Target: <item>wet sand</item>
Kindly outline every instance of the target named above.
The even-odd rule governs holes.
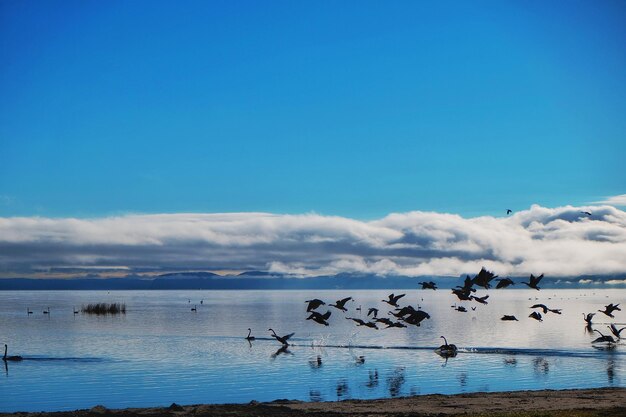
[[[70,412],[26,413],[0,414],[0,417],[10,416],[47,417],[74,416],[118,416],[122,417],[139,416],[145,417],[158,416],[200,417],[235,416],[258,417],[283,416],[346,416],[355,417],[378,416],[474,416],[482,415],[513,416],[602,416],[621,417],[626,416],[626,388],[604,388],[600,389],[522,391],[495,393],[478,393],[451,395],[429,395],[377,400],[349,400],[334,402],[305,402],[281,400],[268,403],[253,402],[245,404],[197,405],[182,405],[173,404],[169,407],[110,410],[98,405],[89,410],[78,410]]]

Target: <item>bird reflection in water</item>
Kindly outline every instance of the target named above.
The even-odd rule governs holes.
[[[322,396],[320,391],[316,390],[310,390],[309,393],[309,398],[311,402],[319,402],[323,400]]]
[[[293,353],[288,349],[289,347],[288,345],[284,345],[271,355],[271,358],[274,359],[282,354],[289,355],[293,355]]]
[[[374,371],[370,370],[369,373],[369,378],[367,384],[366,382],[366,387],[370,388],[374,388],[378,386],[379,380],[379,376],[378,371],[376,368]]]
[[[309,360],[309,365],[311,368],[312,369],[317,369],[321,368],[323,363],[320,355],[316,355],[318,356],[314,359]]]
[[[397,397],[400,393],[403,386],[405,382],[405,367],[397,367],[393,372],[387,379],[387,383],[389,391],[390,397]]]
[[[348,395],[349,388],[346,380],[339,380],[337,383],[336,389],[337,399],[341,399]]]
[[[461,387],[464,388],[467,386],[468,374],[465,372],[463,372],[458,375],[458,379]]]
[[[607,376],[609,385],[613,385],[614,384],[615,372],[615,364],[613,360],[609,360],[607,364]]]
[[[509,366],[513,367],[517,366],[517,359],[515,358],[505,358],[503,362],[505,366]]]
[[[550,365],[548,361],[544,358],[542,357],[538,357],[533,360],[533,368],[536,374],[541,374],[546,375],[549,373],[550,369]]]

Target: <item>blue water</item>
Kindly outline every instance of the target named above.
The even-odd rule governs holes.
[[[370,291],[116,291],[0,292],[0,344],[9,343],[9,355],[23,355],[23,362],[9,363],[0,372],[0,411],[44,411],[90,408],[98,404],[111,408],[165,406],[170,404],[235,403],[281,399],[324,401],[353,398],[363,399],[435,393],[626,386],[626,343],[620,343],[613,349],[598,349],[590,343],[597,335],[586,332],[581,313],[594,312],[610,302],[626,304],[625,290],[491,290],[477,295],[490,294],[489,304],[459,303],[449,290],[409,291],[399,304],[419,306],[432,316],[419,327],[380,330],[358,327],[344,317],[364,317],[368,307],[379,307],[383,316],[391,307],[380,301],[393,291]],[[350,295],[355,298],[345,314],[333,308],[329,327],[306,321],[305,300],[316,297],[330,302]],[[126,315],[101,317],[73,313],[73,309],[92,302],[123,302],[128,306]],[[547,313],[542,323],[528,318],[529,306],[540,302],[563,311],[562,315]],[[608,334],[608,323],[626,323],[626,308],[612,319],[599,312],[594,319],[594,328]],[[446,360],[433,352],[441,343],[440,334],[461,348],[457,356]],[[282,335],[295,332],[289,351],[276,354],[281,345],[269,336],[269,326]],[[504,322],[498,319],[504,314],[515,314],[520,322]],[[249,344],[244,338],[249,326],[258,339]],[[466,305],[468,313],[455,312],[451,305]],[[51,315],[41,314],[49,306]],[[26,315],[29,307],[35,314]]]

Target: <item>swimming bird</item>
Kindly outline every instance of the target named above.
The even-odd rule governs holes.
[[[196,312],[197,311],[197,307],[195,304],[193,308],[191,308],[192,313],[193,312]]]
[[[444,336],[439,337],[444,339],[444,344],[439,347],[436,351],[436,352],[442,356],[456,356],[458,350],[457,346],[453,344],[449,344]]]
[[[5,350],[4,355],[2,359],[6,362],[7,361],[21,361],[24,359],[20,356],[7,356],[8,347],[6,343],[5,346]]]
[[[499,278],[498,280],[497,278],[498,284],[496,285],[496,289],[506,288],[507,287],[516,283],[509,278]]]
[[[74,308],[73,309],[73,314],[76,315],[80,312]]]
[[[616,329],[618,328],[614,325],[616,324],[610,324],[612,325],[608,326],[612,333],[619,339],[621,339],[621,335],[620,337],[621,331],[622,331],[626,329],[626,327],[620,328],[622,329]]]
[[[251,328],[248,328],[248,334],[245,339],[249,341],[255,340],[255,337],[253,336],[251,336]]]
[[[327,311],[325,314],[321,314],[315,311],[311,311],[311,313],[307,319],[305,320],[312,320],[319,324],[326,325],[324,326],[329,326],[329,324],[327,321],[331,315],[331,311]]]
[[[27,315],[29,315],[33,314],[33,311],[29,310],[29,308],[27,308]]]
[[[352,300],[352,297],[348,297],[340,300],[337,300],[335,304],[329,304],[329,305],[345,312],[347,312],[347,308],[346,310],[345,305],[348,301]]]
[[[551,312],[557,314],[562,314],[561,311],[561,309],[551,309],[546,306],[547,305],[541,304],[536,304],[530,307],[531,308],[540,308],[542,309],[544,314],[547,314],[547,312]]]
[[[592,319],[595,314],[596,313],[587,313],[586,316],[584,312],[583,315],[584,319],[588,326],[591,326],[592,324]]]
[[[477,275],[472,279],[472,284],[488,289],[491,287],[490,283],[493,279],[497,278],[497,276],[483,267]]]
[[[612,344],[610,343],[615,343],[615,341],[612,336],[606,335],[606,336],[602,334],[599,330],[594,330],[594,332],[596,332],[600,334],[600,337],[592,341],[591,343],[607,343]]]
[[[529,317],[539,321],[543,321],[542,318],[541,314],[537,312],[532,312],[529,316]]]
[[[394,295],[394,293],[388,295],[388,300],[380,300],[392,306],[397,307],[398,307],[397,301],[401,298],[405,296],[407,294]]]
[[[316,309],[322,305],[325,305],[325,302],[319,299],[313,299],[311,300],[306,300],[305,303],[308,303],[306,312],[309,312]]]
[[[368,318],[371,314],[375,320],[376,316],[377,317],[379,310],[376,308],[369,308],[367,314]]]
[[[539,282],[543,279],[544,275],[545,274],[541,274],[541,275],[536,277],[532,274],[530,274],[529,282],[521,282],[531,288],[533,288],[540,291],[540,287],[538,287]]]
[[[501,320],[506,321],[518,321],[518,319],[513,315],[503,315],[503,318],[502,316]]]
[[[427,282],[419,282],[420,285],[422,285],[422,289],[430,289],[435,290],[437,289],[436,284],[435,282],[431,281]]]
[[[48,306],[47,310],[45,310],[44,309],[43,314],[50,314],[50,309]]]
[[[270,329],[267,330],[273,332],[272,337],[273,337],[278,341],[282,343],[283,345],[287,346],[289,345],[288,340],[296,333],[291,333],[282,337],[277,335],[274,330],[270,328]]]
[[[614,305],[612,303],[606,306],[605,305],[605,310],[598,310],[598,311],[603,313],[608,316],[612,318],[614,318],[612,312],[616,310],[618,311],[622,311],[621,310],[618,306],[619,306],[619,303]]]
[[[347,318],[345,319],[352,320],[357,323],[357,326],[364,326],[376,329],[378,330],[378,328],[376,325],[376,323],[370,322],[366,322],[360,319],[356,318]]]

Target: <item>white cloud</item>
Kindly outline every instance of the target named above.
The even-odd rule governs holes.
[[[626,194],[622,194],[622,195],[613,196],[605,198],[604,200],[595,202],[595,203],[600,204],[605,204],[618,207],[626,207]]]
[[[615,279],[613,280],[607,280],[605,283],[605,284],[610,285],[626,285],[626,279]]]
[[[312,214],[282,215],[261,213],[131,215],[92,219],[24,217],[0,218],[0,270],[9,271],[25,270],[45,266],[105,266],[199,268],[266,269],[305,276],[347,272],[410,275],[456,275],[475,272],[484,266],[502,276],[546,273],[550,277],[590,274],[613,274],[626,272],[626,213],[611,206],[545,208],[534,204],[530,209],[500,218],[487,216],[467,218],[452,214],[428,212],[393,213],[381,219],[367,222],[341,217]],[[592,217],[580,211],[592,211]]]

